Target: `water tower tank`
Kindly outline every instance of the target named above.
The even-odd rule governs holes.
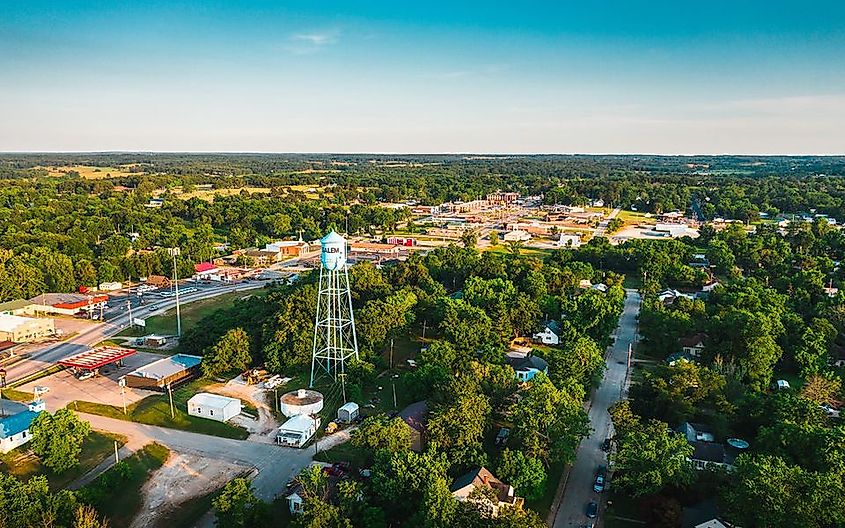
[[[306,389],[300,389],[286,393],[280,397],[280,412],[288,417],[303,415],[317,414],[323,409],[324,401],[323,395],[319,392]]]
[[[328,270],[333,271],[341,269],[346,263],[346,242],[344,238],[334,231],[332,231],[321,239],[321,262],[323,267]]]

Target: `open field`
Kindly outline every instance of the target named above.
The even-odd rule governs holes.
[[[65,176],[71,172],[77,172],[83,179],[98,179],[113,178],[131,176],[136,176],[142,173],[137,173],[129,172],[130,165],[115,167],[102,167],[78,165],[72,166],[56,166],[36,167],[36,169],[42,169],[48,171],[50,177],[60,177]]]
[[[41,464],[37,456],[31,453],[26,445],[5,454],[0,454],[0,466],[3,472],[22,478],[28,478],[39,475],[46,475],[52,489],[57,490],[65,487],[94,468],[104,460],[114,454],[114,442],[117,441],[119,447],[126,443],[126,438],[120,435],[97,431],[93,431],[83,442],[79,465],[61,474],[55,474]]]
[[[655,224],[656,222],[655,218],[646,216],[646,214],[639,212],[627,210],[620,210],[620,213],[616,216],[625,222],[625,226],[637,224]]]
[[[196,198],[207,201],[212,201],[216,195],[227,196],[239,195],[244,190],[252,194],[269,194],[271,189],[267,187],[243,187],[241,188],[207,189],[198,189],[187,193],[181,192],[177,193],[178,198],[185,200]]]
[[[268,289],[255,289],[255,290],[227,293],[181,305],[180,309],[183,330],[199,323],[202,319],[216,311],[231,305],[237,300],[247,297],[261,297],[267,295]],[[118,336],[139,336],[151,334],[170,335],[175,335],[177,331],[176,311],[174,307],[161,315],[152,316],[146,319],[146,327],[142,328],[138,327],[128,328],[120,332]]]
[[[174,390],[172,394],[174,407],[174,414],[171,418],[171,413],[168,394],[156,394],[127,406],[127,415],[120,407],[84,401],[75,401],[68,406],[78,411],[118,419],[188,431],[227,438],[239,439],[243,440],[248,437],[248,432],[244,429],[230,424],[193,416],[187,415],[187,400],[210,383],[206,380],[194,380]]]

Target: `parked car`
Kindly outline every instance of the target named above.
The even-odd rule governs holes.
[[[601,449],[606,452],[609,452],[611,448],[611,438],[607,438],[602,442]]]
[[[80,372],[76,375],[77,379],[81,381],[89,379],[94,377],[94,372],[91,370],[86,370]]]
[[[586,511],[586,515],[587,517],[592,519],[597,517],[598,511],[598,506],[596,502],[595,501],[591,501],[587,506]]]
[[[836,409],[831,406],[827,404],[825,404],[821,405],[821,407],[824,411],[827,416],[831,418],[839,418],[841,414],[840,410]]]
[[[604,490],[605,486],[606,470],[606,466],[600,465],[597,470],[594,484],[593,488],[595,492],[600,493]]]

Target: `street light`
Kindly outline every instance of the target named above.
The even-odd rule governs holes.
[[[176,258],[180,253],[180,247],[168,248],[168,252],[173,258],[173,268],[174,284],[176,304],[177,326],[177,336],[181,338],[181,320],[179,298],[178,284],[177,265]]]

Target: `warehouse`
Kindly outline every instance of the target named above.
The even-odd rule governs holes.
[[[17,343],[31,342],[40,339],[54,335],[55,331],[54,320],[47,318],[36,318],[22,317],[14,315],[0,314],[0,341],[11,341]]]
[[[241,413],[241,402],[239,399],[208,393],[198,393],[188,400],[188,415],[224,422]]]
[[[173,386],[193,378],[198,374],[202,358],[198,356],[178,354],[170,357],[163,358],[143,366],[125,375],[126,387],[150,390],[165,390],[168,385]]]

